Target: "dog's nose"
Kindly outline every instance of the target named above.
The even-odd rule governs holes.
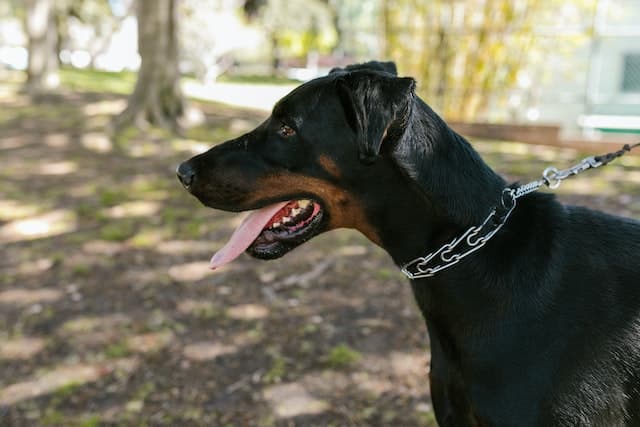
[[[195,172],[192,166],[188,162],[184,162],[177,167],[176,171],[178,178],[184,187],[188,189],[193,184],[195,177]]]

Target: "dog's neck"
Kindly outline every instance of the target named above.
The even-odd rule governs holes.
[[[499,200],[506,183],[481,158],[465,139],[454,132],[423,103],[419,101],[414,108],[422,108],[394,149],[390,163],[398,166],[402,183],[393,185],[394,192],[386,195],[386,204],[380,209],[379,228],[387,233],[381,237],[382,245],[399,266],[413,259],[427,255],[463,232],[471,226],[480,225]],[[533,194],[518,201],[518,206],[500,232],[485,246],[456,265],[429,278],[411,281],[417,302],[430,327],[430,333],[438,330],[438,322],[467,332],[483,324],[487,318],[500,312],[511,292],[532,292],[535,296],[537,291],[518,288],[522,272],[517,270],[509,257],[528,256],[527,250],[538,241],[552,242],[557,224],[547,224],[546,214],[553,213],[559,219],[561,207],[552,196],[545,194]],[[548,269],[541,268],[529,273],[539,278],[528,283],[541,282]],[[402,209],[405,215],[404,221],[399,222],[391,210]],[[505,247],[512,248],[509,253],[504,251]],[[489,272],[501,271],[498,275]],[[458,334],[451,329],[452,336]]]
[[[391,154],[393,163],[399,167],[400,173],[405,175],[405,182],[402,186],[407,188],[406,192],[390,194],[388,206],[392,209],[400,205],[407,216],[405,224],[385,224],[379,229],[394,230],[381,238],[385,248],[399,265],[433,251],[469,227],[481,223],[500,199],[501,193],[507,183],[490,168],[464,138],[453,131],[421,100],[415,99],[413,118]],[[404,230],[407,224],[411,224],[412,230]]]

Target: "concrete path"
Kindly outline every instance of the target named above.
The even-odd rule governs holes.
[[[251,84],[245,83],[217,83],[210,85],[205,85],[199,82],[191,80],[184,80],[182,86],[184,93],[189,97],[203,100],[219,102],[234,106],[256,109],[257,110],[270,111],[277,100],[281,98],[298,85]]]

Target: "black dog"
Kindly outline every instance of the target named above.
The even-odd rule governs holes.
[[[504,226],[484,247],[433,277],[411,281],[415,297],[428,325],[432,352],[430,378],[432,399],[438,423],[443,426],[640,426],[640,223],[581,208],[560,205],[550,194],[534,193],[521,198]],[[303,84],[277,103],[270,118],[252,132],[215,147],[179,166],[178,175],[184,186],[206,206],[231,211],[259,209],[242,224],[229,243],[211,260],[214,269],[245,251],[261,259],[277,258],[319,233],[341,227],[356,228],[387,251],[399,266],[434,250],[485,219],[507,184],[485,164],[465,139],[451,130],[414,92],[414,79],[396,77],[395,64],[374,62],[333,70],[329,75]]]

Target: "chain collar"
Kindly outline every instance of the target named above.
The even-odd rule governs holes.
[[[515,208],[517,203],[517,199],[538,190],[545,185],[552,189],[558,188],[562,180],[590,169],[600,167],[625,154],[633,148],[640,146],[640,142],[632,146],[625,145],[621,150],[596,157],[592,156],[586,158],[574,166],[560,171],[552,166],[545,169],[540,180],[533,181],[515,188],[509,187],[503,189],[499,204],[492,209],[481,225],[469,227],[464,233],[438,249],[422,257],[415,258],[402,266],[401,271],[410,279],[415,279],[431,277],[437,273],[456,264],[461,260],[483,247],[504,225]]]

